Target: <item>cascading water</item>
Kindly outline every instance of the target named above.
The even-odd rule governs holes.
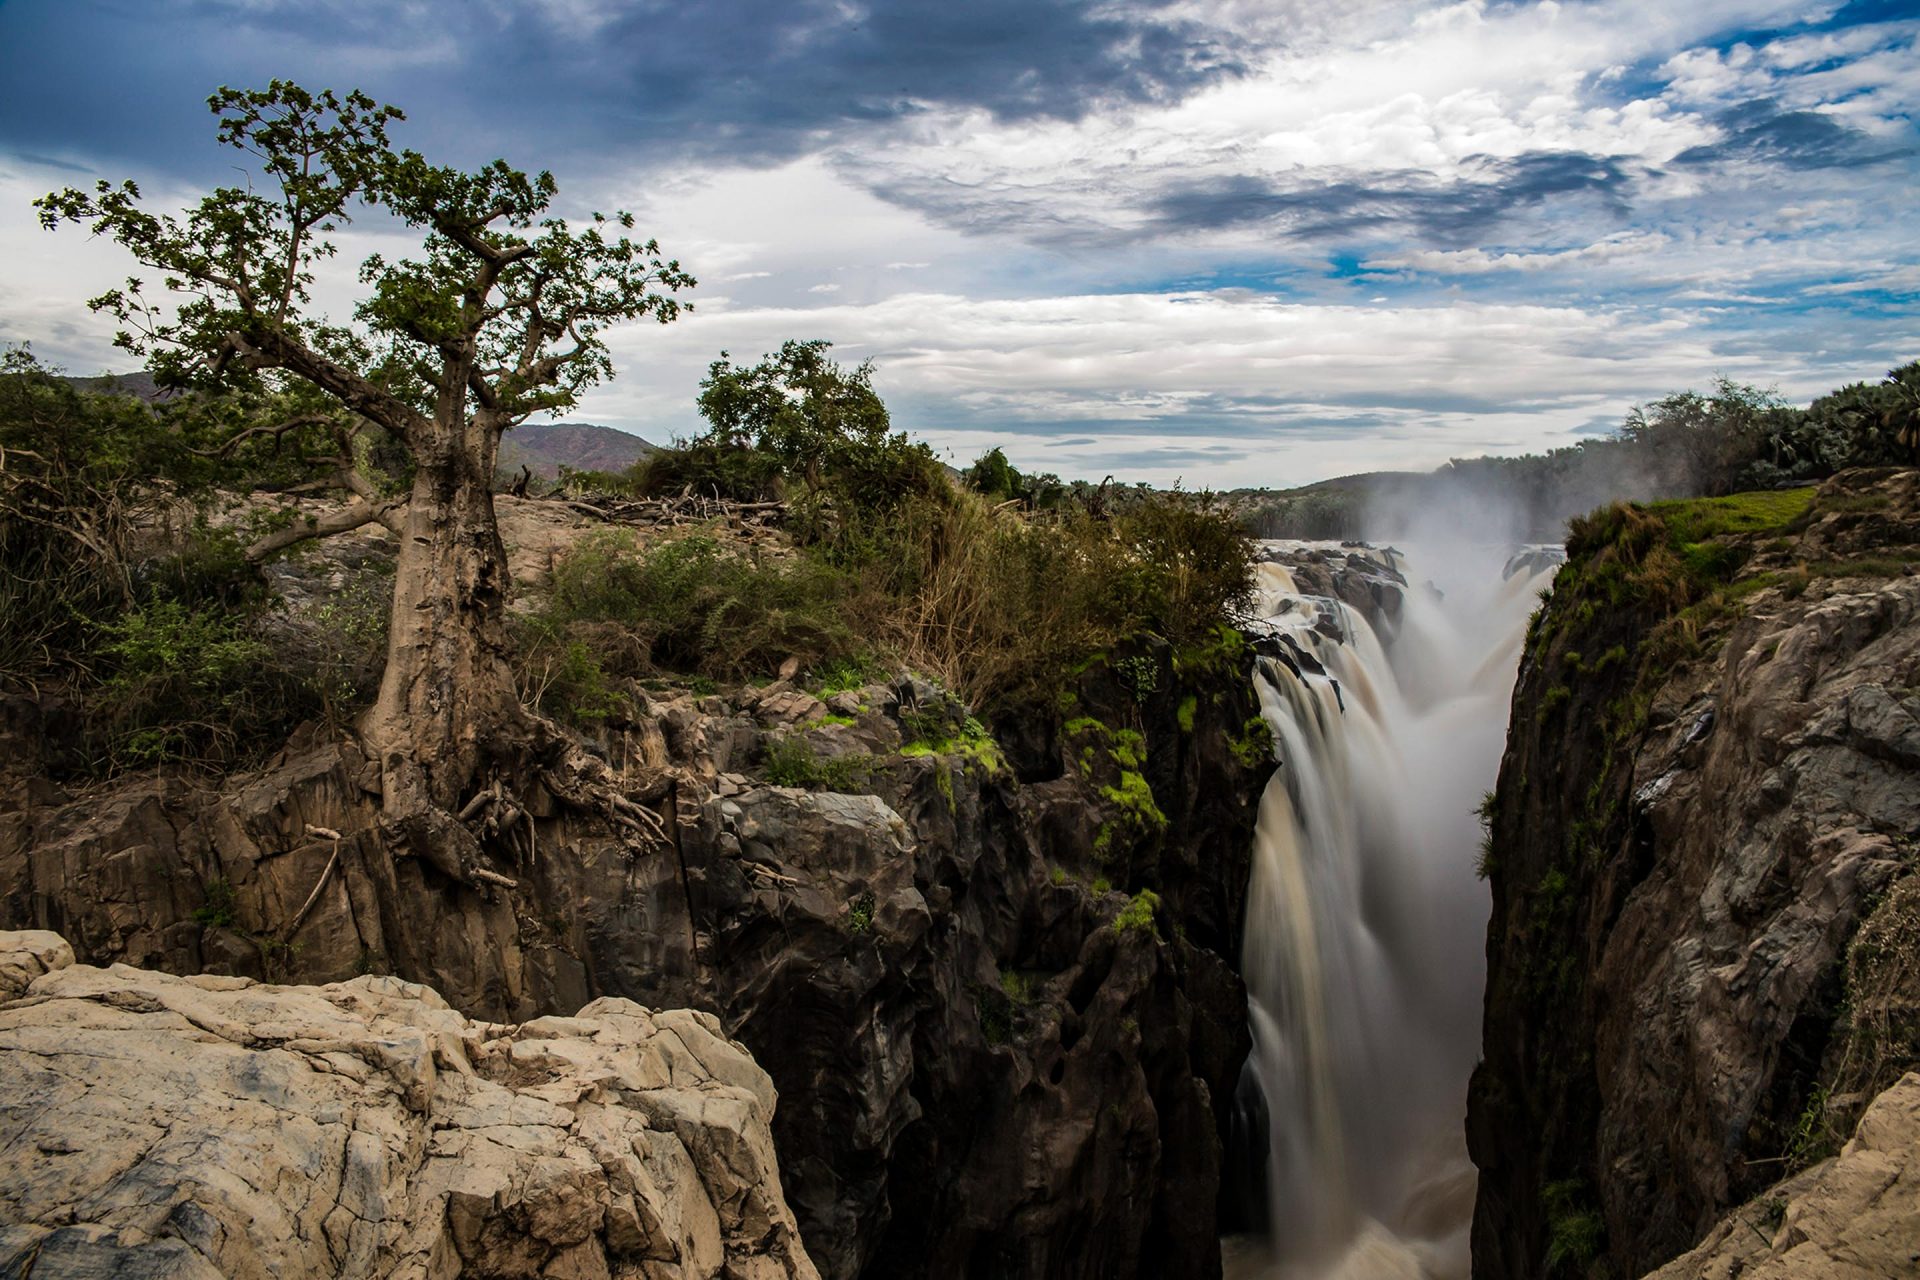
[[[1476,802],[1494,783],[1525,624],[1555,559],[1456,547],[1419,554],[1273,543],[1275,562],[1261,565],[1260,603],[1273,652],[1258,666],[1257,688],[1281,763],[1263,797],[1256,835],[1244,958],[1254,1043],[1238,1112],[1256,1150],[1264,1137],[1268,1245],[1240,1251],[1230,1274],[1304,1280],[1452,1280],[1466,1276],[1474,1177],[1463,1135],[1466,1087],[1479,1050],[1487,896],[1475,874]],[[1287,560],[1378,582],[1402,572],[1410,584],[1377,630],[1362,610],[1300,590]]]

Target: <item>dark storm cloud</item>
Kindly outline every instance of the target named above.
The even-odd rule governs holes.
[[[936,177],[862,174],[876,195],[969,233],[1012,233],[1034,242],[1069,245],[1152,242],[1184,234],[1253,229],[1297,240],[1335,241],[1357,237],[1408,236],[1423,244],[1446,247],[1471,244],[1511,214],[1569,198],[1596,201],[1611,215],[1626,217],[1635,177],[1619,159],[1576,152],[1540,152],[1509,158],[1478,157],[1467,162],[1473,176],[1445,179],[1417,169],[1313,177],[1230,174],[1172,181],[1155,194],[1116,193],[1103,202],[1097,189],[1069,176],[1060,181],[1060,200],[1051,192],[964,185]],[[1139,198],[1146,216],[1122,228],[1060,210],[1102,208]]]
[[[1825,113],[1800,110],[1783,110],[1769,98],[1745,102],[1720,113],[1714,121],[1725,133],[1719,141],[1686,150],[1671,162],[1678,167],[1714,166],[1731,161],[1748,161],[1798,170],[1869,165],[1916,154],[1913,142],[1892,143],[1871,137]]]
[[[1259,226],[1294,236],[1322,239],[1393,230],[1410,232],[1428,244],[1467,244],[1510,213],[1563,197],[1592,196],[1614,210],[1625,213],[1631,177],[1617,160],[1579,153],[1550,152],[1482,162],[1482,176],[1442,183],[1419,171],[1388,172],[1303,186],[1283,186],[1263,178],[1233,177],[1163,195],[1154,206],[1160,223],[1157,233]]]
[[[130,119],[140,118],[149,152],[204,145],[205,123],[197,104],[218,83],[255,84],[274,76],[367,90],[402,105],[434,136],[484,135],[495,149],[537,141],[542,153],[610,151],[776,161],[818,146],[822,130],[910,116],[924,104],[981,108],[1001,119],[1075,118],[1112,102],[1169,101],[1242,68],[1221,36],[1169,13],[1169,0],[1092,7],[1074,0],[886,0],[863,6],[818,0],[710,0],[706,3],[502,2],[439,0],[407,6],[190,0],[164,5],[95,0],[47,3],[0,7],[0,71],[15,89],[0,111],[0,145],[125,154]]]

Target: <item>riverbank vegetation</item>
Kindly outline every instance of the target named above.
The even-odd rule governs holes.
[[[670,530],[608,526],[583,533],[555,557],[550,590],[513,615],[510,653],[525,700],[585,728],[627,709],[638,681],[703,687],[769,681],[784,671],[810,687],[910,670],[935,679],[981,710],[1049,700],[1065,679],[1089,663],[1149,642],[1191,648],[1239,618],[1252,586],[1251,546],[1229,515],[1204,495],[1083,487],[1029,503],[1035,481],[983,459],[985,491],[949,473],[924,446],[893,430],[865,367],[843,369],[816,343],[791,343],[753,367],[716,361],[700,401],[710,432],[597,486],[615,495],[684,491],[695,475],[733,499],[781,505],[783,533],[772,541],[741,538],[725,519]],[[273,450],[208,455],[209,419],[228,432],[248,407],[209,393],[154,402],[86,390],[39,367],[23,349],[0,376],[0,546],[6,553],[0,596],[0,685],[56,694],[79,710],[70,766],[88,774],[172,762],[222,769],[263,756],[305,721],[348,727],[376,690],[385,649],[384,599],[393,578],[383,536],[369,529],[351,554],[330,543],[288,548],[255,564],[244,549],[296,516],[285,501],[303,490],[298,435]],[[296,627],[276,592],[300,574],[328,579]]]
[[[1457,459],[1432,474],[1374,473],[1280,494],[1247,492],[1231,495],[1250,532],[1263,537],[1340,538],[1393,535],[1438,511],[1456,513],[1465,524],[1493,522],[1501,536],[1558,540],[1568,520],[1618,499],[1657,500],[1801,487],[1849,467],[1920,464],[1920,360],[1893,369],[1880,382],[1853,382],[1798,408],[1767,391],[1721,378],[1710,393],[1683,391],[1633,409],[1615,432],[1540,455]]]

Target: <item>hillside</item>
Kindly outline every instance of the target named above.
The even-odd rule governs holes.
[[[531,467],[535,476],[549,481],[557,477],[561,465],[576,471],[620,472],[660,448],[635,435],[606,426],[577,422],[544,423],[530,422],[517,427],[501,440],[500,468],[517,474],[522,465]]]

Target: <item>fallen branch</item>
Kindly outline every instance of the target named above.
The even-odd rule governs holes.
[[[317,902],[339,862],[342,836],[327,829],[308,826],[309,833],[328,835],[335,843],[333,850],[322,872],[305,901],[283,932],[281,941],[289,944]]]

